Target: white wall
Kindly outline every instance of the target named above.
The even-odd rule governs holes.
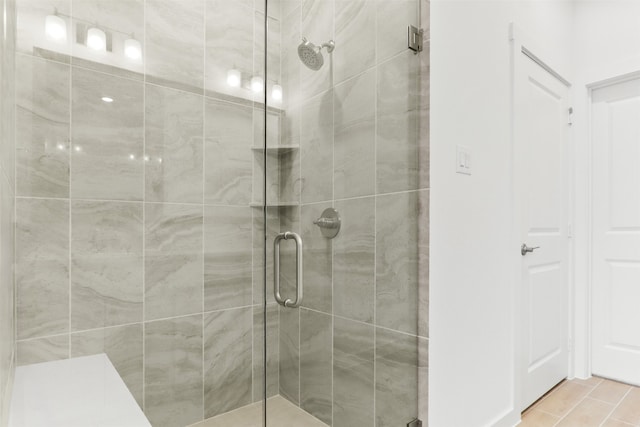
[[[432,427],[472,427],[490,425],[516,425],[520,410],[515,410],[513,281],[512,252],[519,248],[510,246],[511,221],[510,58],[509,23],[513,22],[543,49],[538,55],[566,76],[571,76],[571,51],[572,3],[560,1],[476,1],[432,0],[431,92],[431,200],[430,353],[429,422]],[[472,154],[472,176],[455,174],[455,144],[469,146]]]
[[[635,0],[602,0],[600,1],[578,1],[575,5],[574,36],[574,60],[575,70],[573,87],[575,116],[574,120],[575,156],[575,267],[575,293],[576,297],[575,316],[576,329],[575,344],[575,375],[581,377],[591,375],[587,355],[589,350],[588,319],[588,283],[589,265],[588,238],[589,234],[588,213],[590,209],[588,171],[589,158],[588,113],[590,107],[586,85],[625,74],[640,71],[640,2]]]

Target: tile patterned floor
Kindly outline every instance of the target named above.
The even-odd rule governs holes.
[[[593,377],[587,380],[573,379],[562,383],[524,412],[519,427],[627,427],[640,426],[640,388],[601,378]]]
[[[328,427],[328,426],[279,395],[267,400],[267,411],[268,427]],[[191,427],[262,427],[262,418],[263,404],[261,402],[246,406],[190,426]]]

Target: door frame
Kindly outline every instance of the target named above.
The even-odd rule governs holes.
[[[584,300],[582,309],[585,315],[575,319],[575,332],[583,332],[584,347],[583,351],[575,353],[575,359],[584,368],[584,372],[576,372],[577,376],[586,378],[592,375],[592,337],[593,329],[592,325],[593,315],[593,283],[595,259],[594,250],[594,238],[593,217],[595,208],[593,200],[594,188],[593,174],[594,162],[594,143],[592,127],[593,122],[592,117],[593,91],[633,80],[640,79],[640,70],[618,75],[586,84],[585,88],[587,92],[587,101],[584,119],[585,133],[587,137],[586,146],[586,175],[578,178],[580,184],[586,185],[588,189],[586,194],[588,207],[583,218],[587,230],[586,241],[586,276],[586,282],[583,286]],[[574,298],[574,304],[579,303]],[[581,250],[576,247],[576,251]]]
[[[522,285],[521,255],[517,251],[521,244],[521,220],[518,215],[517,204],[519,200],[517,191],[518,185],[518,177],[516,169],[516,139],[517,135],[516,122],[516,93],[517,77],[522,73],[523,61],[532,60],[569,88],[569,104],[572,100],[572,85],[548,59],[544,49],[512,22],[509,28],[509,39],[511,43],[511,115],[510,120],[511,136],[510,153],[511,163],[510,167],[511,185],[511,215],[512,219],[511,230],[512,274],[514,286],[513,293],[513,320],[512,329],[514,358],[513,363],[513,406],[512,411],[520,421],[523,385],[524,381],[522,376],[525,362],[524,345],[521,332],[524,322],[522,303],[523,294]],[[573,320],[574,305],[573,272],[574,261],[573,256],[573,241],[571,237],[571,231],[568,231],[567,256],[567,335],[569,343],[567,348],[568,366],[568,378],[573,370],[573,331],[575,326]],[[570,228],[574,215],[574,160],[573,152],[574,147],[573,134],[569,129],[566,165],[568,177],[568,198],[566,208]]]

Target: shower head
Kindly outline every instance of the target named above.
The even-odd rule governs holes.
[[[301,44],[298,47],[298,53],[301,60],[307,67],[315,71],[319,70],[325,62],[321,50],[326,47],[328,53],[331,53],[335,49],[335,44],[333,40],[323,44],[319,47],[309,41],[304,37]]]

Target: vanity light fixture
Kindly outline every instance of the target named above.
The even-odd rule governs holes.
[[[251,90],[256,93],[262,92],[264,88],[264,81],[262,77],[258,76],[254,76],[251,80]]]
[[[86,43],[88,47],[94,50],[99,51],[106,51],[106,35],[104,31],[95,27],[93,27],[88,29]]]
[[[60,17],[56,15],[47,15],[45,21],[45,32],[48,37],[56,41],[66,41],[67,37],[67,29],[66,22]]]
[[[135,39],[131,38],[124,41],[124,50],[125,54],[128,58],[133,60],[137,60],[141,59],[142,55],[142,50],[141,43]]]
[[[241,85],[241,73],[239,70],[235,69],[229,69],[227,73],[227,84],[232,87],[240,87]]]
[[[277,101],[281,101],[283,97],[283,90],[282,86],[278,84],[274,84],[272,88],[272,92],[271,93],[273,100]]]

